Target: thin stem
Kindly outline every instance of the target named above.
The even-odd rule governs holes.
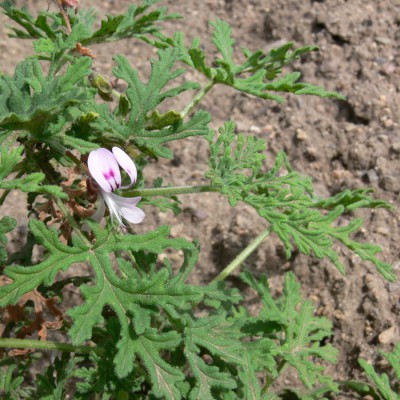
[[[261,392],[262,395],[265,394],[274,381],[278,378],[287,364],[285,360],[282,360],[278,366],[277,369],[276,378],[271,378],[267,380],[267,382],[262,389]]]
[[[209,81],[198,93],[192,100],[184,110],[182,111],[181,116],[182,119],[186,117],[199,103],[202,99],[214,85],[216,83],[213,81]]]
[[[89,171],[86,165],[79,160],[70,150],[65,149],[65,150],[64,154],[72,161],[74,162],[76,166],[82,170],[88,175],[89,175]]]
[[[120,99],[121,95],[122,94],[117,91],[118,90],[112,89],[111,94],[112,92],[112,95],[116,97],[118,99]]]
[[[165,187],[145,189],[137,189],[128,191],[124,191],[123,195],[127,197],[136,196],[146,197],[159,196],[167,196],[165,197],[173,196],[181,194],[186,194],[208,192],[220,192],[220,187],[213,185],[201,185],[197,186],[187,186],[169,187]]]
[[[264,231],[258,236],[240,253],[238,255],[218,276],[213,279],[211,283],[223,280],[228,276],[244,262],[250,255],[262,242],[271,232],[271,228],[270,227]]]
[[[99,347],[85,346],[75,346],[71,344],[66,343],[28,339],[4,338],[0,338],[0,347],[5,348],[21,348],[41,350],[55,350],[67,352],[82,353],[89,353],[94,352],[100,355],[104,353],[104,349]]]
[[[54,197],[55,202],[63,214],[64,216],[68,221],[71,226],[75,228],[75,232],[79,237],[81,240],[83,242],[90,245],[91,244],[89,240],[85,237],[81,231],[81,230],[77,223],[73,217],[69,212],[67,208],[64,204],[61,199]]]

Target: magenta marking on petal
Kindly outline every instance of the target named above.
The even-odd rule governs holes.
[[[121,177],[118,163],[113,153],[106,149],[101,148],[90,152],[88,160],[88,167],[91,174],[94,179],[105,192],[109,192],[114,190],[121,185]]]

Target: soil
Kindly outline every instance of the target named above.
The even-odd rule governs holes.
[[[295,169],[313,178],[317,194],[328,196],[346,188],[373,188],[376,196],[393,204],[397,210],[356,211],[356,215],[365,219],[364,227],[356,238],[382,246],[381,259],[392,264],[400,278],[399,178],[400,164],[400,2],[396,0],[312,0],[301,2],[294,0],[269,1],[219,0],[193,1],[173,0],[161,2],[172,11],[181,13],[185,19],[166,24],[169,33],[182,29],[189,40],[196,36],[201,38],[206,49],[212,54],[209,19],[222,18],[231,24],[238,52],[241,47],[266,50],[291,40],[298,46],[316,44],[321,49],[297,62],[293,67],[302,72],[304,81],[320,85],[330,90],[339,91],[347,96],[346,101],[287,95],[284,105],[253,98],[224,87],[216,87],[201,105],[213,115],[212,126],[217,129],[228,119],[236,121],[238,131],[256,135],[267,141],[270,166],[278,150],[284,150]],[[296,254],[286,261],[277,238],[270,237],[246,262],[246,267],[258,275],[265,271],[275,292],[281,292],[284,271],[293,270],[301,282],[305,296],[312,299],[318,314],[326,316],[334,323],[334,334],[331,341],[339,350],[339,363],[328,370],[339,380],[364,376],[356,360],[361,357],[385,367],[378,355],[378,348],[388,352],[400,338],[400,281],[389,283],[383,280],[372,265],[349,253],[340,249],[348,273],[343,277],[331,263]],[[232,209],[222,196],[211,193],[181,197],[183,213],[176,217],[169,213],[159,213],[146,207],[147,222],[138,229],[145,231],[160,224],[172,225],[172,235],[199,240],[203,248],[193,280],[197,283],[206,283],[267,226],[255,211],[242,204]],[[171,145],[176,158],[151,164],[146,170],[149,181],[161,175],[167,185],[204,184],[208,146],[204,140],[198,138]],[[154,50],[141,43],[124,40],[110,45],[92,47],[96,55],[95,68],[111,77],[112,55],[122,52],[145,77],[149,74],[148,57],[153,55]],[[31,43],[7,38],[6,18],[0,15],[1,70],[11,74],[17,63],[32,52]],[[25,197],[13,192],[1,214],[6,210],[19,220],[18,234],[12,237],[11,247],[16,247],[26,235]],[[119,13],[128,8],[129,1],[107,1],[81,0],[81,7],[94,6],[101,15]],[[46,1],[41,0],[27,3],[31,9],[46,9]],[[284,385],[298,385],[297,377],[287,374]],[[181,110],[185,104],[183,99],[174,106]],[[231,284],[238,285],[238,280],[232,277]],[[189,72],[187,78],[199,78]]]

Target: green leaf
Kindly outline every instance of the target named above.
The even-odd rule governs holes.
[[[129,86],[126,93],[131,105],[131,113],[128,124],[131,128],[135,127],[135,134],[140,136],[144,129],[146,120],[147,113],[154,110],[160,103],[169,97],[174,97],[187,90],[197,88],[197,84],[186,82],[180,85],[162,92],[167,83],[174,80],[181,75],[185,71],[182,69],[172,69],[177,61],[177,51],[169,50],[158,51],[159,61],[153,60],[151,63],[152,67],[151,76],[147,84],[143,84],[139,79],[137,71],[131,68],[126,58],[122,56],[116,56],[115,59],[117,66],[113,71],[116,77],[125,80]]]
[[[98,19],[97,14],[92,8],[85,12],[80,10],[77,16],[71,13],[69,16],[75,43],[79,42],[84,46],[100,43],[114,41],[134,37],[139,37],[145,40],[148,36],[161,37],[160,29],[156,24],[163,21],[173,20],[181,17],[177,14],[167,14],[167,7],[160,7],[153,10],[148,10],[159,0],[145,0],[141,5],[131,4],[126,12],[120,15],[110,16],[100,22],[100,28],[94,31],[93,26]],[[3,2],[0,5],[8,17],[24,29],[11,28],[13,33],[9,36],[25,39],[38,38],[48,38],[55,42],[57,35],[61,35],[62,40],[66,41],[68,36],[64,29],[65,23],[61,15],[55,12],[40,11],[38,16],[35,20],[25,7],[21,10],[14,6],[9,2]],[[80,35],[76,35],[77,31],[81,30],[81,27],[85,27],[85,32],[81,31]]]
[[[246,193],[252,190],[251,184],[259,172],[266,157],[264,153],[266,146],[265,142],[252,136],[247,137],[242,134],[235,135],[235,124],[232,122],[227,122],[220,130],[220,134],[214,143],[211,133],[207,138],[210,144],[211,154],[209,164],[209,169],[205,175],[214,185],[221,186],[221,193],[226,194],[231,205],[235,206],[239,200],[246,196]],[[245,169],[249,170],[249,174],[242,174]]]
[[[158,0],[146,0],[141,5],[131,4],[126,12],[120,15],[114,16],[108,15],[106,20],[102,19],[100,28],[93,33],[90,38],[83,41],[83,45],[90,45],[95,43],[99,43],[119,40],[127,38],[138,37],[145,39],[150,35],[160,38],[160,28],[154,24],[164,21],[173,20],[180,18],[179,14],[167,14],[167,7],[160,7],[152,11],[147,12],[151,6],[158,2]]]
[[[316,364],[315,359],[321,359],[332,363],[336,361],[337,350],[329,344],[321,345],[322,340],[332,334],[332,323],[326,319],[314,316],[314,307],[310,301],[302,301],[300,287],[293,273],[286,273],[285,278],[285,284],[283,294],[279,300],[273,300],[268,287],[268,281],[264,275],[258,282],[249,272],[244,272],[240,276],[248,285],[255,289],[260,297],[263,306],[258,317],[266,321],[273,321],[280,325],[282,331],[276,330],[275,336],[278,340],[278,345],[273,351],[274,357],[280,357],[284,362],[289,364],[296,369],[302,382],[308,389],[318,384],[325,384],[335,391],[337,386],[330,377],[323,374],[324,366]],[[268,337],[270,332],[266,331],[264,336]]]
[[[224,59],[216,59],[216,63],[222,67],[225,71],[227,73],[222,75],[225,83],[230,83],[234,84],[234,73],[235,65],[233,61],[233,46],[235,42],[231,36],[232,30],[228,23],[222,20],[217,20],[211,23],[211,25],[214,28],[212,41],[221,54]],[[221,80],[221,74],[219,70],[216,75]]]
[[[5,234],[12,231],[16,226],[16,220],[10,217],[6,216],[0,220],[0,264],[2,264],[6,261],[7,257],[6,247],[8,240],[6,235]]]
[[[23,145],[18,147],[9,149],[8,147],[3,147],[0,151],[0,189],[7,190],[18,189],[24,192],[31,193],[49,194],[59,198],[68,198],[68,196],[64,193],[60,187],[53,185],[43,185],[42,183],[45,178],[44,173],[35,172],[20,178],[15,178],[8,180],[5,179],[16,167],[23,159],[22,153],[24,149]]]
[[[40,38],[48,37],[54,40],[57,32],[63,32],[62,27],[62,17],[54,13],[41,12],[35,20],[30,14],[27,8],[20,9],[16,7],[10,2],[5,1],[5,2],[0,3],[0,7],[4,9],[4,14],[23,28],[25,31],[15,28],[11,28],[13,33],[9,36],[23,39]],[[49,17],[52,21],[50,26],[47,20]]]
[[[178,112],[171,110],[166,113],[162,114],[157,110],[153,110],[150,114],[146,119],[146,130],[152,130],[161,129],[171,125],[178,124],[181,122],[181,116]]]
[[[8,181],[0,181],[0,189],[10,190],[14,189],[18,189],[24,192],[31,193],[35,193],[48,194],[58,198],[64,199],[68,198],[67,194],[63,192],[61,188],[57,186],[53,185],[42,185],[43,180],[45,179],[45,175],[42,173],[33,173],[21,178],[15,179]]]
[[[227,196],[229,203],[234,207],[240,200],[255,208],[261,216],[269,222],[273,231],[280,237],[289,258],[294,247],[304,254],[313,255],[319,259],[326,257],[344,274],[345,270],[334,247],[334,241],[338,241],[363,259],[372,262],[383,277],[391,281],[395,280],[395,275],[390,265],[375,257],[381,250],[378,246],[355,241],[350,237],[362,226],[362,221],[358,219],[351,220],[347,226],[335,226],[335,222],[347,211],[363,206],[376,207],[388,207],[385,202],[373,200],[365,190],[346,191],[326,200],[315,199],[311,180],[294,171],[283,153],[278,154],[274,167],[268,171],[264,171],[263,166],[266,145],[264,141],[256,138],[234,133],[235,125],[228,121],[220,131],[216,139],[212,134],[207,136],[210,146],[211,153],[208,170],[205,175],[215,186],[219,186],[221,192]],[[327,213],[320,209],[332,210]]]
[[[353,219],[348,225],[335,228],[330,225],[327,231],[331,237],[339,241],[356,254],[363,260],[370,261],[376,266],[379,273],[386,279],[393,282],[397,279],[397,277],[390,264],[381,261],[375,257],[376,254],[381,252],[382,250],[378,245],[366,243],[360,243],[350,238],[350,235],[358,231],[361,227],[364,221],[360,219]],[[343,212],[338,206],[338,214]]]
[[[351,211],[360,208],[394,208],[391,204],[383,200],[376,199],[369,195],[374,189],[357,189],[353,190],[347,189],[343,191],[338,193],[334,196],[327,199],[316,199],[314,206],[329,210],[333,209],[340,205],[345,207],[345,211]]]
[[[250,400],[261,400],[262,396],[261,395],[261,389],[260,384],[255,373],[250,357],[247,353],[244,358],[246,363],[243,369],[239,372],[239,376],[242,381],[244,385],[244,389],[245,399]]]
[[[260,90],[268,90],[278,92],[287,92],[296,94],[301,95],[299,94],[315,95],[319,97],[325,98],[330,97],[338,99],[345,100],[345,96],[339,94],[335,92],[326,91],[321,87],[306,83],[298,82],[301,76],[300,72],[294,72],[288,74],[281,78],[273,82],[267,84]]]
[[[399,400],[400,396],[396,390],[395,392],[394,386],[392,389],[388,375],[384,373],[380,375],[376,372],[373,366],[362,359],[357,360],[361,366],[364,370],[366,374],[376,387],[377,392],[379,393],[382,399],[387,400]],[[397,382],[393,385],[399,386],[400,382],[400,344],[397,344],[395,348],[392,353],[388,353],[382,352],[381,353],[387,360],[393,369],[397,378]]]
[[[178,49],[180,60],[203,74],[212,82],[227,85],[245,93],[265,99],[281,102],[285,99],[273,92],[286,92],[299,95],[304,94],[341,99],[346,98],[335,92],[327,91],[320,87],[307,83],[299,82],[300,73],[296,71],[276,79],[282,72],[282,68],[308,53],[319,49],[315,46],[305,46],[293,50],[293,43],[289,42],[265,54],[261,49],[254,52],[243,48],[243,53],[246,59],[241,65],[234,62],[234,41],[231,28],[227,22],[219,20],[210,23],[213,28],[212,41],[223,58],[212,60],[208,64],[216,65],[212,69],[206,62],[207,56],[201,48],[199,39],[194,40],[189,48],[185,47],[183,34],[179,33],[172,38],[161,38],[161,43],[152,43],[159,46],[163,45]]]
[[[0,361],[0,392],[2,395],[2,399],[7,400],[23,399],[27,399],[32,398],[32,389],[24,380],[23,374],[24,370],[23,366],[17,363],[15,359],[8,358]]]
[[[117,346],[119,351],[115,360],[117,376],[124,377],[132,368],[130,361],[132,355],[137,354],[142,360],[149,374],[153,384],[152,391],[156,396],[164,396],[168,399],[181,399],[181,394],[176,384],[185,378],[184,374],[176,368],[169,364],[161,358],[160,353],[163,350],[171,350],[181,343],[181,337],[175,332],[170,332],[162,334],[158,333],[154,330],[151,330],[146,333],[139,336],[131,332],[129,336],[121,340]]]
[[[82,85],[85,78],[90,72],[91,60],[87,57],[76,59],[67,69],[64,75],[44,77],[38,59],[33,57],[17,65],[14,76],[10,77],[6,75],[0,76],[0,129],[21,130],[28,130],[40,140],[46,140],[46,129],[51,123],[60,122],[60,118],[64,125],[68,121],[72,123],[71,118],[75,119],[70,110],[73,106],[77,106],[93,97],[90,91]]]
[[[190,393],[189,399],[193,400],[197,399],[212,400],[217,398],[212,395],[212,388],[214,387],[220,389],[235,389],[237,385],[234,379],[228,374],[220,371],[218,367],[208,365],[198,356],[194,353],[189,351],[185,351],[185,356],[188,361],[197,383]]]
[[[188,349],[192,351],[197,351],[199,346],[208,350],[212,355],[220,357],[226,361],[241,365],[245,363],[241,354],[242,348],[240,341],[230,335],[229,329],[231,324],[224,325],[222,322],[225,318],[224,314],[213,316],[192,321],[185,331],[185,344]]]
[[[217,20],[209,24],[214,28],[212,41],[223,57],[223,61],[229,64],[233,64],[233,46],[235,42],[231,36],[232,30],[228,23],[222,20]]]
[[[25,147],[21,146],[12,148],[5,146],[0,149],[0,183],[12,173],[14,169],[21,160],[22,158],[22,153]]]
[[[157,156],[172,158],[172,152],[161,145],[167,142],[182,139],[190,136],[205,135],[209,132],[208,124],[210,120],[210,114],[204,111],[200,111],[193,115],[191,119],[184,121],[180,115],[172,110],[161,116],[156,109],[166,99],[177,96],[184,91],[197,88],[197,84],[186,82],[170,88],[170,83],[183,74],[184,69],[173,69],[178,59],[178,51],[171,49],[158,51],[159,59],[151,62],[152,67],[151,76],[146,84],[140,81],[137,70],[133,70],[124,56],[116,56],[117,67],[113,70],[116,77],[125,80],[128,84],[126,95],[130,105],[130,112],[127,118],[118,121],[105,105],[99,106],[96,110],[101,117],[92,121],[91,126],[101,132],[113,132],[119,140],[126,142],[132,142],[141,149],[146,149]],[[165,89],[168,84],[169,88]]]
[[[110,255],[115,252],[119,253],[129,251],[134,255],[144,251],[159,255],[168,247],[189,252],[193,245],[181,239],[168,239],[169,230],[165,226],[144,235],[117,235],[112,232],[110,226],[105,231],[90,222],[91,227],[96,237],[96,242],[92,243],[73,234],[73,246],[68,246],[61,243],[56,232],[52,229],[48,229],[42,222],[31,220],[29,226],[37,242],[44,245],[48,252],[47,258],[39,264],[30,267],[22,266],[10,266],[5,269],[5,274],[12,279],[12,283],[0,287],[0,306],[16,303],[26,293],[43,284],[47,286],[52,285],[58,272],[64,271],[76,263],[89,263],[94,271],[95,277],[92,285],[82,285],[80,288],[84,298],[84,303],[68,311],[74,322],[69,332],[74,344],[78,344],[92,337],[93,326],[104,323],[103,310],[108,305],[118,317],[120,324],[120,335],[117,346],[118,350],[114,361],[117,375],[121,378],[130,373],[133,367],[136,354],[142,359],[153,383],[154,393],[177,397],[177,390],[173,382],[182,380],[182,374],[164,361],[158,353],[164,348],[169,348],[180,343],[180,336],[173,332],[163,334],[154,332],[150,326],[143,325],[143,320],[136,323],[134,316],[141,313],[140,309],[150,306],[160,309],[181,310],[199,301],[202,297],[201,290],[178,281],[170,276],[171,272],[165,267],[148,275],[139,273],[131,263],[130,270],[126,265],[121,271],[121,278],[117,275],[113,268]],[[134,332],[143,332],[140,336]],[[139,266],[143,271],[145,266]]]
[[[38,391],[40,394],[40,398],[44,400],[61,400],[65,399],[66,391],[66,385],[68,384],[68,380],[72,378],[77,367],[78,362],[82,361],[83,357],[77,357],[64,353],[60,358],[56,357],[52,365],[47,369],[45,375],[37,374],[36,376]]]

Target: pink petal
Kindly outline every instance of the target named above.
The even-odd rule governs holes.
[[[131,158],[128,154],[119,148],[118,147],[114,147],[113,146],[112,151],[118,163],[126,172],[129,176],[131,180],[131,181],[130,185],[122,187],[122,188],[126,188],[130,187],[136,182],[137,176],[137,170],[133,160]]]
[[[115,190],[120,187],[121,183],[121,177],[119,167],[116,159],[114,155],[108,150],[104,148],[100,148],[100,149],[90,152],[88,160],[88,167],[90,172],[92,176],[103,190],[104,192],[109,193]]]

